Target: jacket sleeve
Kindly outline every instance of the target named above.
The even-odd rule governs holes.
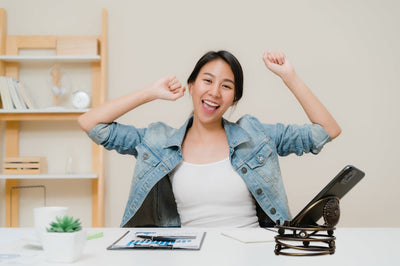
[[[274,141],[279,155],[284,156],[294,153],[297,155],[301,155],[304,153],[309,153],[318,154],[321,150],[324,145],[331,140],[329,135],[321,125],[317,124],[295,125],[284,125],[279,123],[274,125],[263,124],[263,127],[267,136],[273,141]]]
[[[88,136],[97,144],[104,146],[108,150],[115,150],[119,153],[124,154],[128,154],[132,155],[136,157],[137,153],[136,147],[140,144],[146,131],[146,128],[139,129],[133,126],[120,124],[116,122],[110,123],[101,123],[95,126],[94,128],[87,132]]]

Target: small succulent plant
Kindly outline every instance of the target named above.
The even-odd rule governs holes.
[[[75,232],[81,230],[81,224],[79,220],[79,218],[75,219],[73,217],[69,216],[65,216],[63,217],[56,217],[56,221],[50,223],[50,228],[46,228],[47,232]]]

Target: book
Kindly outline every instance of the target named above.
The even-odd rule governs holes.
[[[200,250],[203,241],[205,236],[205,232],[199,231],[188,231],[180,229],[174,230],[160,230],[154,229],[150,231],[140,231],[142,230],[134,231],[127,231],[118,239],[107,248],[109,250],[132,249],[177,249],[196,250]]]
[[[21,81],[18,81],[16,85],[16,88],[19,93],[25,104],[28,109],[34,109],[36,108],[29,95],[25,87],[22,83]]]
[[[18,110],[35,109],[35,106],[32,101],[31,98],[27,92],[21,81],[13,78],[4,76],[0,76],[0,98],[2,105],[2,109],[9,110],[17,109]]]
[[[14,88],[18,97],[19,100],[22,106],[20,107],[23,109],[28,109],[28,107],[24,100],[22,95],[21,94],[19,87],[19,83],[21,83],[17,80],[13,80],[14,84]]]
[[[3,91],[3,87],[1,81],[2,77],[0,77],[0,107],[1,109],[5,109],[6,104],[5,95]]]
[[[8,87],[11,97],[14,108],[15,109],[26,109],[24,104],[20,99],[21,97],[17,94],[16,87],[16,81],[13,79],[9,77],[6,77]]]
[[[7,110],[11,110],[14,109],[10,93],[8,87],[7,77],[0,76],[0,90],[3,109]]]

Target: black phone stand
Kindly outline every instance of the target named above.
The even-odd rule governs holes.
[[[339,198],[332,196],[321,199],[304,211],[296,222],[285,221],[283,225],[280,225],[278,220],[275,228],[278,228],[278,234],[275,238],[276,246],[275,244],[275,255],[304,256],[310,256],[334,254],[336,248],[335,243],[336,238],[333,234],[335,229],[335,225],[338,223],[340,215]],[[315,222],[309,222],[309,214],[316,209],[313,208],[321,208],[324,221],[324,225],[319,225]],[[291,233],[285,233],[286,229]],[[303,223],[306,221],[311,224]]]

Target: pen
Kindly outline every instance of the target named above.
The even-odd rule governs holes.
[[[197,238],[194,236],[160,236],[154,235],[156,236],[146,235],[136,235],[136,237],[144,239],[146,239],[154,241],[158,241],[173,242],[177,240],[184,239],[193,239]]]

